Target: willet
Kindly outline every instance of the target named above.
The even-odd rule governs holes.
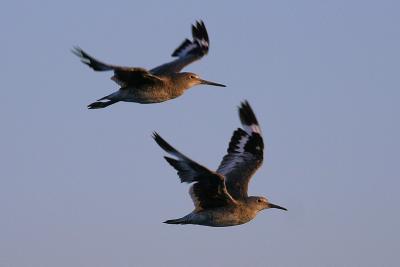
[[[176,158],[164,157],[178,172],[181,182],[194,183],[190,188],[189,193],[193,201],[195,207],[194,211],[184,217],[165,221],[168,224],[193,224],[217,227],[240,225],[250,221],[256,216],[259,211],[270,208],[275,208],[285,210],[283,207],[270,203],[265,197],[253,196],[248,196],[248,184],[252,176],[261,165],[263,160],[263,150],[264,146],[260,127],[254,114],[248,102],[244,101],[239,108],[239,115],[244,129],[239,128],[234,132],[229,144],[228,150],[216,172],[212,171],[192,160],[178,151],[169,144],[156,133],[153,136],[158,145]]]
[[[121,86],[119,90],[96,101],[88,106],[89,109],[96,109],[106,107],[120,101],[141,103],[143,104],[163,102],[177,97],[183,94],[185,90],[197,85],[204,84],[225,87],[225,85],[201,79],[197,74],[186,72],[179,72],[186,66],[195,61],[200,59],[209,52],[209,37],[203,21],[199,21],[192,25],[192,32],[193,40],[185,39],[181,45],[172,53],[172,57],[177,57],[177,59],[154,68],[149,71],[143,68],[135,67],[126,67],[107,64],[100,61],[94,58],[77,46],[71,51],[79,57],[81,61],[96,71],[114,71],[114,75],[111,79]]]

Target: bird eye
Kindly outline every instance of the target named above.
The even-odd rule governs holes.
[[[195,76],[194,75],[190,75],[190,79],[195,79]]]
[[[256,200],[260,203],[263,201],[260,199]]]

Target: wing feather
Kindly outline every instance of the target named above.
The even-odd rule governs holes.
[[[152,74],[144,68],[132,67],[127,67],[108,64],[100,61],[91,56],[80,48],[76,47],[71,51],[80,58],[82,62],[90,67],[96,71],[108,71],[113,70],[115,75],[110,78],[122,87],[136,87],[146,85],[153,85],[159,84],[163,82],[160,78]]]
[[[159,146],[167,152],[177,158],[164,157],[170,165],[176,169],[180,178],[181,182],[194,183],[190,188],[189,193],[195,206],[195,211],[199,211],[205,209],[215,208],[235,204],[235,200],[230,195],[227,190],[225,183],[225,179],[222,175],[212,171],[185,156],[170,145],[160,136],[154,132],[153,137]]]
[[[179,72],[185,67],[195,61],[199,60],[208,53],[209,47],[209,39],[207,31],[204,22],[200,20],[196,22],[196,24],[192,25],[192,40],[186,39],[176,48],[172,54],[172,57],[177,57],[177,59],[168,63],[159,66],[149,71],[156,75],[164,75],[170,73],[174,73]]]
[[[223,175],[227,178],[225,182],[228,191],[234,199],[247,198],[248,185],[250,180],[253,175],[262,164],[263,160],[263,153],[264,145],[260,127],[253,111],[247,101],[244,101],[239,108],[239,116],[244,129],[239,128],[235,130],[230,141],[227,152],[216,172]]]

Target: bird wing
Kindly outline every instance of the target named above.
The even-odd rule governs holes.
[[[193,40],[185,39],[179,47],[172,53],[172,57],[177,57],[177,59],[168,63],[166,63],[149,71],[156,75],[162,75],[179,72],[185,67],[191,63],[202,58],[202,57],[208,53],[209,47],[209,39],[207,31],[205,25],[203,21],[197,21],[196,24],[192,25],[192,32]]]
[[[71,51],[80,58],[82,62],[90,67],[96,71],[107,71],[114,70],[114,75],[111,79],[121,86],[122,88],[129,87],[135,87],[139,85],[155,85],[163,82],[160,78],[152,74],[144,68],[130,67],[126,67],[108,64],[100,61],[91,56],[80,48],[76,47]]]
[[[260,127],[255,116],[255,115],[247,101],[244,101],[239,108],[239,116],[244,129],[239,128],[235,130],[229,144],[228,150],[216,172],[223,175],[227,178],[225,182],[228,191],[234,199],[241,199],[247,197],[248,185],[250,180],[253,175],[262,164],[263,160],[263,153],[264,145]]]
[[[177,158],[164,157],[178,172],[181,182],[191,183],[194,182],[189,192],[195,206],[196,211],[224,206],[237,203],[230,195],[227,190],[225,184],[225,180],[223,176],[206,168],[187,157],[178,151],[165,141],[161,136],[156,133],[152,136],[159,146],[167,152]]]

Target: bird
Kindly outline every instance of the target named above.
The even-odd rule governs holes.
[[[189,192],[195,207],[193,211],[184,217],[165,221],[166,224],[191,224],[215,227],[223,227],[239,225],[249,222],[256,217],[257,213],[265,209],[274,208],[276,209],[287,210],[286,208],[272,203],[266,198],[261,196],[248,196],[248,184],[253,175],[262,164],[264,145],[261,130],[255,115],[250,105],[247,101],[243,101],[239,107],[239,115],[243,128],[239,128],[235,130],[231,138],[226,154],[216,171],[211,170],[194,161],[177,150],[168,143],[156,132],[153,133],[153,137],[156,143],[165,151],[174,157],[165,156],[166,161],[176,170],[181,182],[192,183]]]
[[[182,69],[191,63],[200,59],[208,53],[209,47],[209,37],[204,22],[201,20],[192,25],[192,40],[186,39],[176,48],[172,54],[176,59],[149,70],[139,67],[126,67],[108,64],[100,61],[96,59],[77,46],[70,50],[80,58],[82,62],[96,71],[113,71],[114,75],[110,78],[120,86],[119,90],[111,94],[101,98],[95,102],[88,105],[88,109],[95,109],[104,108],[120,101],[142,103],[140,104],[160,103],[180,96],[188,89],[194,86],[202,84],[222,87],[226,87],[226,85],[205,80],[195,73],[187,72],[181,72]]]

